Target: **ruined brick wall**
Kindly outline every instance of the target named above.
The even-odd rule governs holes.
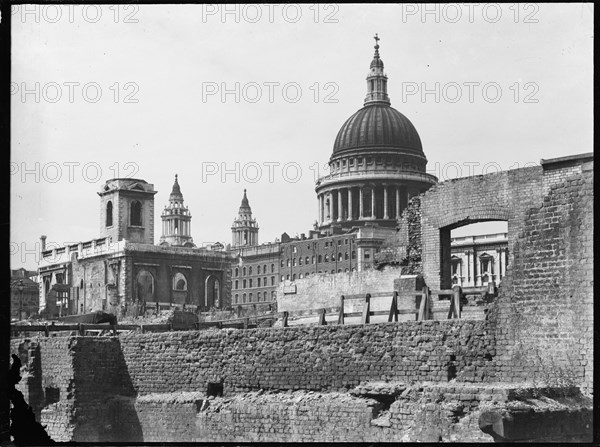
[[[493,374],[488,371],[495,351],[494,342],[483,321],[469,321],[461,320],[393,323],[362,326],[339,326],[256,329],[247,331],[231,330],[134,335],[121,338],[122,353],[133,388],[140,394],[205,390],[209,382],[224,382],[225,393],[255,389],[308,390],[344,390],[366,380],[420,380],[447,381],[454,377],[467,381],[488,380]]]
[[[499,346],[504,380],[533,380],[569,384],[581,384],[591,392],[593,370],[593,161],[568,160],[544,164],[543,186],[545,195],[541,205],[530,209],[526,214],[523,227],[513,245],[512,263],[509,267],[506,283],[502,285],[497,310],[497,342]]]
[[[507,274],[501,285],[497,308],[491,313],[490,323],[497,331],[499,352],[496,360],[502,379],[508,381],[535,380],[539,382],[560,381],[581,384],[591,390],[592,364],[593,233],[593,153],[542,161],[541,166],[452,180],[440,183],[421,195],[420,228],[410,228],[407,212],[400,222],[400,239],[409,244],[411,235],[422,240],[422,275],[430,288],[450,287],[450,230],[466,224],[489,220],[504,220],[508,222],[508,257]]]
[[[394,290],[394,280],[400,278],[400,268],[388,267],[381,271],[373,269],[348,273],[317,275],[312,275],[307,278],[295,280],[296,294],[284,294],[284,283],[280,284],[277,293],[277,311],[299,311],[312,309],[340,307],[340,295],[363,294],[381,292],[389,292]]]
[[[526,210],[541,204],[542,190],[542,167],[531,167],[497,173],[450,180],[436,185],[421,196],[421,217],[422,273],[428,286],[434,289],[450,287],[450,231],[454,228],[476,222],[494,220],[503,220],[508,222],[508,263],[512,263],[512,247],[516,236],[523,228]]]

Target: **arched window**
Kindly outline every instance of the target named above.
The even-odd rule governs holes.
[[[244,267],[243,270],[243,276],[246,276],[246,267]]]
[[[257,295],[257,301],[260,301],[261,299],[261,292],[258,292]]]
[[[247,285],[246,280],[247,279],[244,279],[243,282],[243,288],[246,288],[246,283]]]
[[[348,252],[345,252],[344,256],[345,260],[348,260],[349,259],[349,255]]]
[[[235,282],[235,289],[238,289],[239,287],[239,282],[237,279]]]
[[[260,274],[261,272],[261,266],[259,266],[261,265],[257,266],[257,274]]]
[[[316,263],[315,262],[315,256],[312,256],[311,261],[312,264]]]
[[[248,274],[251,275],[252,275],[252,267],[251,265],[248,269]]]
[[[271,273],[274,273],[275,268],[273,263],[272,265],[271,263]]]
[[[327,262],[329,261],[329,257],[328,254],[325,254],[324,261]]]
[[[303,279],[303,275],[301,272],[299,275],[299,279]]]
[[[113,225],[113,206],[112,201],[108,201],[106,208],[106,227],[109,227]]]
[[[261,287],[261,279],[260,276],[257,280],[257,287]]]
[[[130,210],[130,225],[133,226],[142,226],[142,207],[141,202],[137,201],[135,201],[131,203]]]
[[[246,294],[244,293],[242,297],[242,302],[245,303],[246,303]]]
[[[303,258],[301,257],[299,257],[298,261],[299,265],[302,265],[303,263]]]
[[[150,272],[145,270],[141,270],[138,274],[136,278],[136,296],[139,301],[143,301],[150,302],[154,301],[154,277]]]
[[[235,276],[237,277],[239,274],[239,269],[237,268],[235,268]]]
[[[237,304],[239,299],[239,295],[237,294],[235,294],[234,300],[234,304]]]
[[[253,280],[251,277],[249,280],[249,287],[252,288],[253,286]]]
[[[306,256],[305,260],[305,264],[308,265],[310,261],[308,256]]]
[[[309,273],[308,272],[305,274],[305,278],[309,277]]]
[[[294,272],[292,279],[294,282],[296,279],[296,275]]]
[[[179,272],[174,275],[173,280],[173,288],[174,290],[185,291],[187,290],[187,281],[185,277],[182,273]]]
[[[342,261],[343,257],[342,253],[340,251],[338,254],[338,261]]]

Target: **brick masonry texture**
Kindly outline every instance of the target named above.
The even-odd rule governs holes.
[[[530,379],[555,383],[578,384],[591,392],[593,382],[593,164],[585,163],[577,165],[545,166],[544,188],[547,193],[539,206],[528,210],[522,229],[513,244],[512,264],[509,268],[508,280],[502,285],[494,316],[497,329],[496,338],[499,349],[498,364],[503,381]]]

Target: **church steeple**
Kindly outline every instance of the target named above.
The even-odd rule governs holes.
[[[169,199],[169,205],[166,206],[161,215],[162,223],[162,235],[160,239],[160,245],[183,246],[190,247],[194,247],[193,240],[191,236],[191,215],[188,209],[183,203],[183,197],[178,180],[178,176],[176,173],[175,179]]]
[[[367,77],[367,95],[364,104],[366,106],[372,104],[384,103],[385,104],[390,105],[390,101],[387,92],[387,77],[384,72],[384,65],[379,54],[379,45],[378,43],[380,39],[376,33],[374,37],[376,43],[374,47],[375,51],[373,59],[370,65],[370,71]]]
[[[258,245],[258,234],[259,228],[256,219],[252,218],[252,211],[247,196],[246,189],[244,189],[244,195],[239,209],[238,216],[234,221],[232,227],[232,245],[233,247]]]

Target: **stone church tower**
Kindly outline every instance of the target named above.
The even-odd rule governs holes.
[[[169,205],[166,206],[161,215],[162,223],[162,235],[160,239],[160,245],[195,247],[191,234],[191,215],[188,209],[183,203],[184,200],[181,192],[177,174],[173,186],[169,199]]]
[[[246,193],[246,189],[244,189],[244,194],[241,205],[239,209],[238,217],[234,221],[232,227],[232,248],[258,245],[258,234],[259,228],[256,219],[252,219],[252,213]]]
[[[128,178],[115,178],[107,181],[98,195],[100,196],[100,237],[110,237],[113,243],[123,240],[136,243],[154,244],[154,196],[157,192],[152,185],[143,180]]]

